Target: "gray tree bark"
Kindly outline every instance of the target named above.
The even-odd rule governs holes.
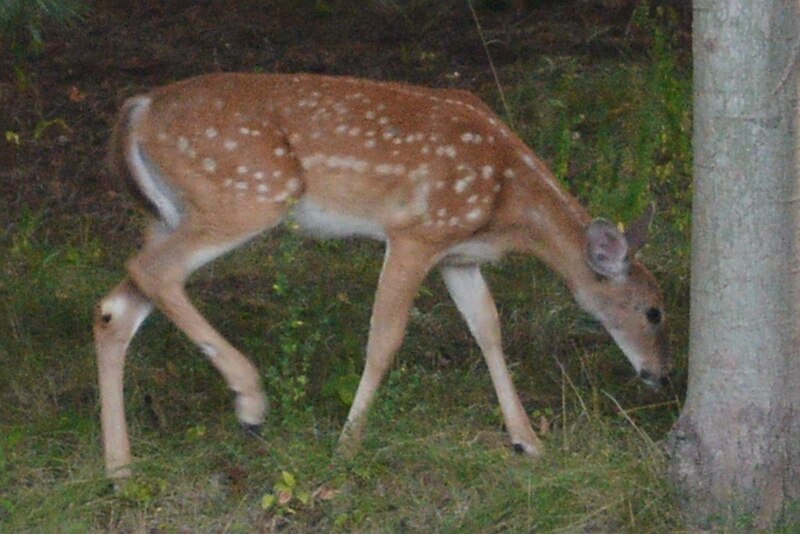
[[[687,399],[679,419],[667,441],[671,476],[678,488],[686,518],[696,527],[708,527],[715,522],[766,527],[782,519],[797,521],[800,492],[800,244],[800,196],[798,128],[798,57],[800,53],[800,9],[798,0],[694,0],[694,180],[689,377]]]

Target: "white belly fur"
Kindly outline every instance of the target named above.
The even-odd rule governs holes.
[[[495,262],[500,260],[504,252],[491,243],[474,239],[473,241],[466,241],[455,245],[446,251],[441,262],[444,264],[455,265],[462,265],[479,264],[487,262]]]
[[[356,237],[366,237],[381,241],[387,241],[386,232],[382,225],[376,221],[330,211],[307,197],[303,197],[295,206],[288,219],[290,225],[294,223],[302,233],[321,239]],[[463,264],[476,264],[499,261],[504,252],[489,242],[475,240],[459,243],[446,251],[441,257],[441,263],[454,265]]]
[[[295,223],[302,232],[318,238],[343,238],[355,236],[367,237],[381,241],[386,241],[385,229],[377,222],[331,211],[316,203],[307,197],[303,197],[293,208],[289,220]]]

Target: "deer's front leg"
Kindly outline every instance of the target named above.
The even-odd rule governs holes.
[[[506,427],[514,447],[532,456],[542,455],[542,445],[532,428],[528,417],[518,397],[505,361],[503,353],[499,319],[495,304],[487,285],[477,266],[446,266],[441,269],[442,275],[449,291],[460,312],[464,317],[485,358],[498,398]]]
[[[409,312],[418,289],[434,261],[435,252],[430,248],[411,241],[388,242],[383,268],[379,280],[371,319],[365,366],[358,388],[345,425],[339,440],[338,453],[346,457],[352,457],[360,447],[369,410],[376,392],[402,343],[408,320]]]

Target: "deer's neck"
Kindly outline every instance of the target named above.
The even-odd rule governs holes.
[[[591,219],[589,213],[579,204],[577,200],[564,190],[553,175],[544,169],[541,174],[534,172],[527,179],[523,177],[509,184],[506,202],[508,208],[504,215],[512,220],[515,229],[512,247],[517,250],[535,255],[562,277],[573,292],[589,277],[593,275],[586,261],[586,237],[585,230]]]

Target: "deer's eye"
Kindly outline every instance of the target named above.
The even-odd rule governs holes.
[[[650,323],[653,325],[657,325],[661,322],[662,318],[662,312],[658,308],[652,307],[647,310],[645,314],[648,321]]]

